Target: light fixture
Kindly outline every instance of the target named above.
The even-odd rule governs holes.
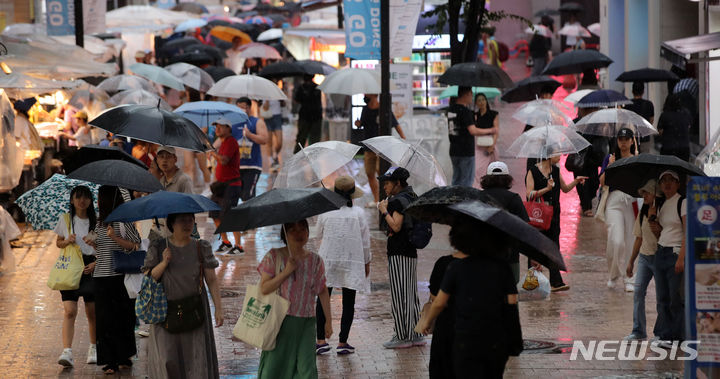
[[[11,74],[12,72],[11,68],[4,62],[0,62],[0,69],[6,74]]]

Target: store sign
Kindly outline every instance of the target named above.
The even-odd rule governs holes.
[[[345,55],[350,58],[363,60],[370,59],[381,59],[381,35],[380,0],[343,0],[346,40],[346,48]],[[390,0],[390,56],[394,58],[411,56],[413,39],[421,8],[422,0]]]
[[[84,30],[84,34],[88,35],[92,34],[103,33],[106,31],[105,15],[106,15],[107,0],[83,0],[83,10]]]
[[[52,36],[73,35],[75,30],[74,8],[74,4],[73,0],[46,0],[47,16],[47,32],[48,36]]]
[[[414,50],[421,50],[426,49],[430,50],[435,49],[442,50],[446,50],[450,49],[450,36],[447,34],[440,35],[416,35],[413,37],[412,48]],[[458,35],[458,39],[461,43],[464,37],[463,33]]]

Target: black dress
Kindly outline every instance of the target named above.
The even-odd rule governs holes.
[[[429,369],[430,378],[442,379],[446,378],[450,379],[455,378],[453,364],[453,358],[452,351],[454,339],[454,317],[453,305],[454,298],[450,297],[448,305],[437,317],[433,331]],[[451,262],[459,259],[450,255],[441,257],[436,261],[431,274],[429,282],[429,287],[430,293],[436,297],[441,286],[447,268]]]
[[[560,191],[561,187],[560,176],[560,168],[552,164],[551,172],[550,174],[556,185],[548,192],[542,196],[542,200],[553,207],[553,214],[549,229],[541,232],[559,246],[560,224],[560,215],[561,211],[560,204]],[[538,190],[546,187],[548,183],[548,179],[542,173],[538,167],[535,165],[530,168],[534,182],[534,190]],[[550,283],[552,287],[558,287],[564,285],[562,277],[559,270],[555,269],[550,269]]]

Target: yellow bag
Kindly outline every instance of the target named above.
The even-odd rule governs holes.
[[[79,288],[81,276],[84,268],[84,264],[81,250],[77,244],[70,244],[61,250],[60,255],[50,272],[47,284],[50,289],[57,290],[74,290]],[[71,231],[71,222],[69,213],[64,214],[66,224],[68,228],[68,235],[72,234]]]

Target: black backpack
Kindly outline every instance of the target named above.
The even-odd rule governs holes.
[[[432,237],[432,223],[424,222],[407,215],[404,215],[403,223],[403,227],[408,228],[408,238],[411,245],[418,249],[422,249],[426,247]],[[397,197],[402,204],[403,210],[407,208],[409,204],[417,198],[417,194],[407,191],[409,192],[403,192],[397,195]]]

